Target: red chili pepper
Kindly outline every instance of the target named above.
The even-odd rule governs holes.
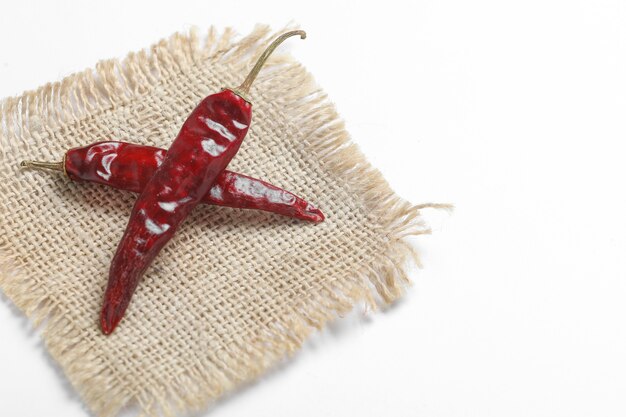
[[[53,163],[30,161],[22,161],[22,166],[45,168],[64,171],[71,180],[97,183],[133,192],[141,192],[163,160],[166,151],[159,148],[114,141],[105,141],[82,147],[70,149],[65,155],[63,162]],[[307,221],[320,222],[324,220],[324,214],[312,205],[290,192],[258,179],[224,169],[219,175],[210,189],[200,203],[246,209],[255,209],[267,211]]]
[[[183,125],[178,135],[167,152],[163,162],[150,179],[135,203],[126,229],[112,262],[100,320],[103,333],[108,335],[113,331],[123,317],[142,275],[160,251],[175,233],[178,227],[208,192],[219,175],[226,167],[238,150],[251,122],[251,103],[244,98],[266,59],[281,42],[293,35],[305,36],[304,31],[292,31],[279,36],[265,51],[241,86],[235,89],[226,89],[219,93],[208,96],[194,109]]]

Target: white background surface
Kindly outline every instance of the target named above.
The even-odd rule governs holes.
[[[365,318],[356,313],[317,336],[291,362],[216,404],[208,416],[592,416],[626,416],[626,199],[625,194],[626,88],[626,3],[620,0],[581,0],[361,2],[196,1],[138,2],[108,0],[96,2],[6,1],[0,14],[0,96],[14,95],[93,65],[101,58],[121,56],[190,26],[229,25],[246,34],[256,22],[268,22],[278,29],[293,19],[310,33],[306,42],[293,41],[284,46],[309,68],[336,103],[356,142],[402,196],[414,202],[453,202],[458,207],[454,215],[430,214],[435,234],[417,239],[426,269],[410,273],[416,283],[395,309]],[[0,416],[84,417],[88,414],[22,315],[4,297],[0,302]]]

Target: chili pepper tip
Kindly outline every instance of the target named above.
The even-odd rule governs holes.
[[[310,206],[306,211],[305,213],[312,222],[317,223],[323,222],[325,219],[325,217],[323,213],[320,209]]]
[[[119,306],[115,306],[113,303],[109,302],[104,304],[100,317],[100,323],[102,332],[106,335],[110,335],[115,329],[121,320],[125,312],[125,308],[120,309]]]

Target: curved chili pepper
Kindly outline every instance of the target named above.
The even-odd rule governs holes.
[[[104,141],[85,146],[68,150],[62,162],[54,163],[31,161],[24,161],[20,164],[25,167],[46,168],[64,172],[71,180],[97,183],[137,193],[141,192],[163,160],[166,151],[159,148],[115,141]],[[312,205],[294,194],[264,181],[224,169],[219,175],[210,190],[202,199],[200,203],[237,208],[263,210],[307,221],[320,222],[324,220],[324,214]]]
[[[134,206],[126,229],[111,264],[108,283],[100,318],[101,327],[104,334],[111,334],[123,316],[142,275],[160,251],[175,233],[178,227],[207,193],[238,150],[251,122],[251,103],[245,98],[253,81],[267,58],[280,43],[290,36],[299,35],[304,39],[306,35],[304,31],[292,31],[279,36],[261,56],[243,84],[235,89],[226,89],[203,99],[186,120],[165,156],[164,160],[145,186]]]

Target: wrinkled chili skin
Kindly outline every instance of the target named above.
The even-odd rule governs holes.
[[[66,154],[64,162],[64,169],[69,178],[75,181],[93,182],[124,190],[140,193],[163,161],[167,151],[154,147],[115,141],[104,141],[82,147],[70,149]],[[313,222],[320,222],[324,220],[324,214],[306,201],[289,192],[264,181],[224,169],[218,176],[210,190],[202,199],[200,203],[238,208],[262,210]],[[248,185],[247,190],[242,188],[241,184]]]
[[[162,163],[150,179],[139,196],[132,210],[128,224],[112,261],[100,319],[103,333],[110,334],[122,318],[143,273],[175,233],[178,227],[209,191],[219,174],[224,170],[239,148],[251,122],[251,104],[230,90],[224,90],[219,93],[208,96],[194,109],[183,125],[178,135],[168,150]]]

